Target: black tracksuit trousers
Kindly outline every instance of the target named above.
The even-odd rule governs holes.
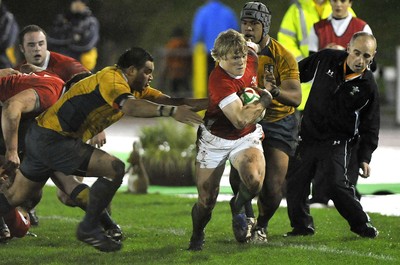
[[[339,141],[315,142],[300,141],[295,156],[290,159],[287,177],[287,201],[288,213],[292,227],[301,230],[310,227],[314,228],[313,218],[310,214],[310,210],[308,202],[308,197],[310,193],[310,184],[318,165],[321,168],[323,176],[326,178],[329,188],[328,192],[338,211],[347,221],[351,227],[358,227],[370,222],[370,218],[363,210],[362,206],[356,196],[354,187],[349,181],[347,177],[347,167],[350,159],[351,149],[355,141],[350,141],[343,140]]]

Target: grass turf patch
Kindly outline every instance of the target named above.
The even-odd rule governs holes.
[[[373,240],[361,238],[351,232],[345,220],[332,208],[311,210],[316,226],[316,234],[310,237],[285,238],[281,236],[290,230],[286,208],[280,208],[270,222],[268,238],[269,243],[261,245],[237,243],[234,239],[231,228],[231,217],[228,202],[218,202],[214,210],[212,218],[206,229],[206,242],[203,251],[194,253],[186,250],[191,233],[191,208],[196,199],[163,194],[134,195],[123,192],[117,193],[112,204],[112,216],[121,226],[125,234],[124,247],[119,253],[102,253],[87,245],[78,241],[75,236],[76,228],[83,215],[80,209],[63,206],[56,198],[54,187],[46,186],[43,198],[37,209],[40,220],[39,226],[31,229],[38,237],[27,236],[21,239],[13,239],[7,244],[0,245],[0,264],[251,264],[380,264],[400,264],[400,232],[399,225],[400,217],[383,216],[378,214],[370,214],[373,222],[380,231],[379,237]]]

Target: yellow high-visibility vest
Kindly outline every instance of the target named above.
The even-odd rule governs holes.
[[[280,27],[280,29],[277,35],[277,40],[286,48],[293,53],[293,54],[298,62],[309,55],[308,39],[309,33],[314,24],[323,19],[328,18],[332,11],[329,1],[325,1],[325,3],[318,7],[313,0],[296,0],[288,9],[283,18]],[[311,88],[311,83],[302,83],[302,102],[297,109],[299,110],[303,110]],[[351,8],[350,12],[355,16],[354,12]]]

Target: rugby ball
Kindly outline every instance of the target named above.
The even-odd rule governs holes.
[[[257,91],[250,87],[245,87],[240,95],[240,99],[242,100],[244,106],[245,105],[250,104],[256,102],[254,101],[258,101],[260,99],[260,95],[257,92]],[[257,122],[261,121],[265,115],[265,111],[266,113],[265,109],[260,116],[256,121]]]

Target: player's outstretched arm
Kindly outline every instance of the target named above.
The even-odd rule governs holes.
[[[171,105],[175,106],[186,105],[190,106],[193,111],[199,111],[207,109],[208,105],[208,98],[198,98],[200,99],[194,98],[175,98],[167,96],[168,95],[163,95],[163,96],[156,98],[152,99],[151,101],[156,103],[158,104]]]
[[[193,126],[196,124],[198,124],[202,123],[202,117],[201,117],[196,113],[193,111],[191,106],[185,105],[181,105],[183,106],[175,106],[176,110],[171,116],[176,120],[183,123]]]
[[[202,118],[198,114],[191,110],[191,106],[181,105],[183,106],[162,105],[151,102],[147,100],[129,98],[124,102],[121,110],[126,114],[131,116],[138,117],[146,118],[157,117],[172,117],[178,121],[189,125],[198,124],[202,123]]]
[[[184,105],[186,105],[190,106],[193,111],[199,111],[207,109],[209,101],[208,98],[194,99],[196,98],[184,98]]]

